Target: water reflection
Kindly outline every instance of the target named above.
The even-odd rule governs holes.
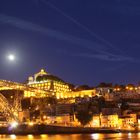
[[[16,135],[12,134],[14,135],[10,135],[11,140],[12,139],[16,139]]]
[[[34,139],[34,136],[30,134],[26,136],[28,136],[28,139]]]
[[[41,139],[45,139],[43,140],[47,139],[47,137],[48,135],[43,134],[39,136],[41,136]]]
[[[13,135],[0,135],[0,140],[15,140],[13,139],[20,140],[124,140],[131,139],[140,140],[140,133],[123,133],[107,134],[100,134],[97,133],[93,134],[75,134],[67,135],[69,134],[57,135],[29,135],[25,136]]]

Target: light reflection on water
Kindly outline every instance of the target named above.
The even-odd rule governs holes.
[[[16,135],[0,135],[0,140],[128,140],[132,139],[131,140],[135,139],[136,140],[140,140],[140,133],[123,133],[107,134],[100,134],[96,133],[94,134],[71,134],[55,135],[44,135],[46,134],[38,135],[28,135],[24,136]]]

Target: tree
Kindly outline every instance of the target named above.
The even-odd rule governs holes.
[[[84,126],[90,122],[92,120],[93,114],[91,111],[87,110],[83,109],[85,110],[82,109],[78,111],[77,110],[76,117],[80,123]]]
[[[75,88],[76,91],[87,90],[92,89],[87,85],[81,85]]]
[[[102,82],[98,85],[96,86],[98,87],[112,87],[112,83],[108,83]]]
[[[135,87],[134,84],[130,84],[132,83],[126,85],[129,87]]]
[[[126,103],[128,102],[122,101],[121,108],[121,110],[125,110],[129,109],[129,105]]]
[[[75,86],[75,85],[68,83],[70,89],[73,90],[74,90]]]
[[[105,108],[105,98],[102,96],[98,98],[98,104],[99,110],[101,113],[101,110],[104,106]]]

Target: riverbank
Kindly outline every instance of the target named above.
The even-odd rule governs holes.
[[[40,125],[35,125],[31,126],[27,125],[20,125],[15,128],[11,128],[10,126],[8,127],[0,127],[0,134],[13,134],[20,135],[35,134],[35,135],[40,134],[78,134],[82,133],[82,134],[86,133],[84,134],[93,133],[118,133],[119,131],[115,129],[111,129],[107,128],[106,129],[100,128],[82,127],[70,127],[56,126],[46,125],[42,124]]]
[[[42,124],[38,125],[40,124],[29,125],[25,124],[21,124],[17,126],[18,127],[13,128],[10,126],[4,127],[0,127],[0,134],[10,134],[23,135],[32,134],[36,135],[41,134],[82,134],[99,133],[140,133],[140,130],[128,130],[124,129],[126,130],[111,128],[100,128],[84,127],[78,127],[62,126],[46,125]]]

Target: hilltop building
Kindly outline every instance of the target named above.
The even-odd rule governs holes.
[[[31,76],[28,78],[28,82],[27,84],[31,87],[37,88],[43,90],[54,92],[54,96],[56,92],[57,93],[70,92],[71,90],[72,89],[68,86],[70,85],[58,77],[48,73],[43,69],[41,69],[40,72],[39,72],[35,74],[33,75],[35,76]],[[30,95],[26,93],[24,94],[29,97],[30,97]]]

